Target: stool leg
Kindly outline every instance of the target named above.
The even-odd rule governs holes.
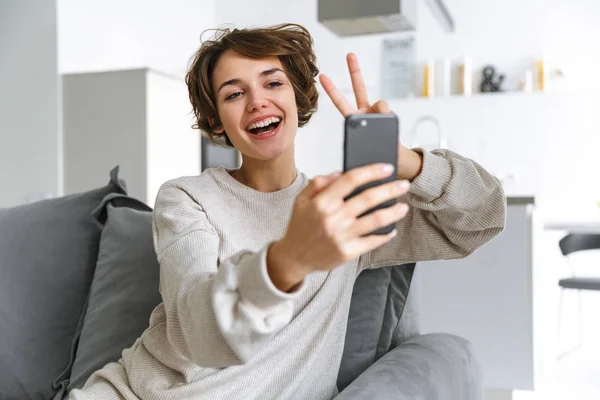
[[[561,337],[560,336],[562,324],[562,313],[564,294],[564,290],[562,287],[560,290],[559,308],[558,313],[557,335],[557,359],[560,359],[562,357],[561,352],[561,340],[560,342]]]
[[[557,346],[559,351],[557,357],[558,361],[575,350],[576,350],[582,346],[583,332],[582,306],[581,295],[581,291],[577,289],[578,293],[578,310],[579,328],[578,337],[579,341],[574,345],[566,350],[560,353],[560,335],[564,294],[565,289],[561,287],[561,291],[559,303],[559,316],[558,320],[559,326],[559,330],[557,342]]]
[[[579,326],[579,341],[578,346],[582,346],[583,344],[583,320],[582,299],[582,291],[578,290],[578,306]]]

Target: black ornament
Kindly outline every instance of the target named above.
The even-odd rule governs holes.
[[[500,74],[496,79],[496,69],[492,66],[488,66],[483,69],[483,78],[480,86],[480,90],[482,93],[497,92],[501,92],[502,90],[501,86],[505,78],[504,74]]]

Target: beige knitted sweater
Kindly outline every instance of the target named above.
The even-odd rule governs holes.
[[[411,206],[409,214],[397,224],[398,234],[391,242],[355,260],[328,272],[314,272],[307,277],[299,290],[291,294],[281,292],[270,281],[266,268],[266,254],[269,244],[283,236],[289,220],[294,199],[309,181],[301,172],[289,187],[274,193],[258,192],[238,182],[223,168],[210,169],[197,176],[180,178],[164,183],[157,197],[154,214],[154,242],[160,265],[162,303],[152,313],[149,326],[131,348],[124,350],[122,358],[92,375],[83,390],[73,390],[71,399],[183,400],[188,399],[296,399],[329,400],[337,394],[336,381],[343,348],[348,313],[354,280],[361,270],[415,261],[466,257],[503,230],[505,221],[505,198],[499,182],[477,164],[450,151],[424,152],[423,170],[403,200]]]

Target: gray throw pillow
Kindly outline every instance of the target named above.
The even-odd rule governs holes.
[[[136,199],[120,195],[109,195],[95,212],[101,223],[105,218],[98,257],[85,316],[68,389],[81,388],[92,373],[109,363],[119,359],[123,350],[131,346],[149,325],[149,318],[152,311],[162,300],[159,291],[159,266],[153,246],[151,208]]]
[[[408,308],[409,291],[415,268],[415,263],[380,268],[363,270],[358,276],[354,285],[348,320],[345,344],[337,380],[337,387],[340,392],[372,365],[376,361],[413,334],[417,330],[416,322],[406,321],[406,317],[411,317],[410,312],[406,312]]]
[[[127,193],[123,183],[118,180],[118,167],[111,171],[109,183],[105,186],[88,192],[26,204],[0,211],[0,372],[0,399],[50,399],[60,390],[70,372],[73,351],[95,268],[101,229],[92,213],[106,195],[113,193]]]

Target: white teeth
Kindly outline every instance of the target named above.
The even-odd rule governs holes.
[[[264,127],[271,124],[281,121],[282,120],[278,117],[270,117],[258,122],[250,125],[247,129],[249,131],[257,128]]]

